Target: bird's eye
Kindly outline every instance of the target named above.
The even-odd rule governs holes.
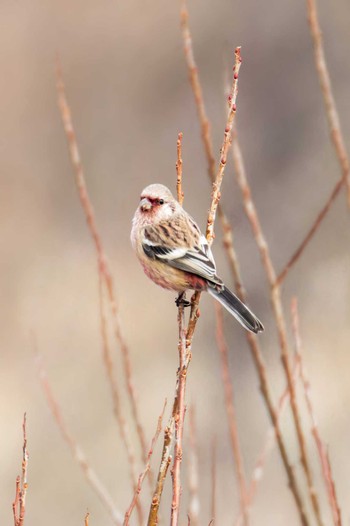
[[[163,205],[164,204],[164,200],[163,199],[159,199],[158,203],[160,204],[158,205]]]

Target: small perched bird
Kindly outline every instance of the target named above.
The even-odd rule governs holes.
[[[146,275],[157,284],[164,288],[176,291],[181,294],[188,289],[199,291],[207,291],[225,307],[240,323],[243,327],[252,332],[257,333],[264,330],[262,323],[224,284],[222,280],[216,275],[216,266],[211,250],[205,237],[201,232],[197,224],[175,199],[168,188],[160,184],[153,184],[146,187],[141,194],[140,201],[132,222],[131,242]]]

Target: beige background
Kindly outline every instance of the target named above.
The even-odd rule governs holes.
[[[36,376],[30,333],[34,330],[54,389],[70,427],[123,512],[131,496],[124,451],[112,416],[109,392],[101,359],[98,314],[98,293],[95,254],[79,204],[57,106],[53,65],[56,51],[60,53],[90,194],[115,278],[124,328],[130,346],[143,419],[149,440],[165,397],[172,398],[177,364],[175,295],[160,290],[145,278],[131,250],[129,239],[130,223],[141,189],[151,182],[162,182],[174,189],[177,132],[183,130],[185,206],[204,227],[210,193],[197,118],[182,51],[178,3],[153,0],[51,2],[2,0],[0,6],[1,136],[1,228],[0,480],[0,524],[12,524],[11,510],[15,478],[20,469],[22,414],[27,410],[30,459],[26,525],[82,525],[86,509],[91,511],[91,526],[112,524],[108,515],[90,489],[66,447],[49,412]],[[193,1],[190,6],[194,43],[217,154],[224,127],[223,81],[225,66],[231,67],[233,48],[241,43],[244,62],[241,72],[238,115],[242,146],[254,196],[277,269],[281,268],[306,231],[340,173],[330,145],[303,2]],[[349,328],[350,243],[349,220],[343,192],[303,257],[291,273],[284,288],[284,302],[287,313],[292,295],[299,296],[305,351],[321,433],[329,448],[345,524],[350,516]],[[225,417],[218,356],[215,345],[212,301],[205,296],[193,350],[187,402],[195,405],[199,437],[201,524],[209,524],[210,448],[214,433],[218,442],[218,524],[231,524],[239,507]],[[226,169],[223,202],[235,229],[235,237],[250,303],[267,328],[260,338],[275,396],[284,386],[266,282],[230,163]],[[258,389],[257,377],[241,328],[225,314],[242,447],[249,474],[263,442],[269,422]],[[321,1],[319,8],[334,89],[347,143],[350,129],[349,8],[347,0]],[[272,454],[252,510],[253,524],[275,526],[299,523],[277,451]],[[221,275],[232,285],[218,232],[215,251]],[[288,417],[284,428],[295,463],[299,459]],[[311,439],[309,440],[319,487],[323,489]],[[120,368],[120,355],[115,348],[115,361]]]

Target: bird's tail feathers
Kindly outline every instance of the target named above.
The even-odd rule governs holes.
[[[246,329],[254,333],[262,332],[264,329],[263,325],[260,321],[244,303],[226,287],[223,286],[222,290],[218,290],[208,284],[208,292],[224,306],[238,321]]]

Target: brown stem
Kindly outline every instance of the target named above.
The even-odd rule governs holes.
[[[324,480],[335,526],[341,526],[342,522],[340,508],[337,499],[336,491],[330,463],[327,451],[320,435],[314,410],[311,397],[311,387],[308,378],[302,355],[303,353],[302,344],[299,326],[299,319],[297,302],[296,298],[293,298],[291,303],[292,323],[295,345],[295,353],[300,366],[300,374],[302,382],[306,404],[312,425],[311,429],[319,456]]]
[[[94,243],[97,255],[99,270],[105,283],[111,311],[113,317],[115,338],[120,348],[123,362],[124,374],[127,386],[127,390],[131,405],[133,417],[139,438],[142,460],[146,465],[147,453],[147,448],[144,431],[140,418],[136,392],[134,385],[131,365],[130,352],[123,333],[119,315],[119,310],[114,289],[114,282],[107,261],[107,259],[97,227],[93,207],[90,200],[85,180],[84,173],[72,120],[71,113],[68,103],[60,64],[57,59],[56,68],[58,103],[59,107],[73,167],[80,200],[86,219],[90,233]]]
[[[347,188],[348,205],[350,208],[350,170],[349,159],[345,145],[338,112],[332,88],[331,80],[326,61],[321,30],[316,5],[316,0],[306,0],[307,8],[308,21],[313,42],[314,50],[314,59],[324,101],[325,109],[328,121],[330,136],[340,167],[342,174],[342,180],[346,182]]]
[[[286,377],[290,395],[292,412],[297,435],[302,465],[305,475],[307,481],[308,489],[314,512],[319,526],[323,524],[320,512],[320,508],[317,494],[314,487],[312,474],[307,452],[305,439],[302,427],[293,378],[287,342],[286,327],[281,298],[281,292],[276,280],[276,276],[269,250],[252,197],[250,188],[246,174],[241,150],[238,139],[236,130],[232,137],[232,154],[237,177],[238,184],[242,193],[244,209],[250,222],[254,237],[260,253],[262,263],[265,270],[270,287],[270,294],[273,311],[278,332],[281,354],[281,358]]]
[[[333,203],[337,197],[344,183],[344,177],[341,177],[337,182],[334,187],[331,193],[326,202],[318,214],[314,222],[305,237],[278,276],[276,282],[280,286],[285,279],[288,273],[295,263],[297,262],[307,246],[319,228],[324,218],[325,218]]]
[[[220,354],[222,375],[223,384],[225,396],[225,404],[227,416],[231,446],[235,464],[237,481],[239,490],[240,500],[240,507],[245,526],[249,525],[249,511],[247,501],[247,494],[246,479],[240,442],[238,432],[234,400],[233,387],[229,371],[228,350],[224,334],[222,306],[215,301],[216,323],[216,336],[217,346]]]

